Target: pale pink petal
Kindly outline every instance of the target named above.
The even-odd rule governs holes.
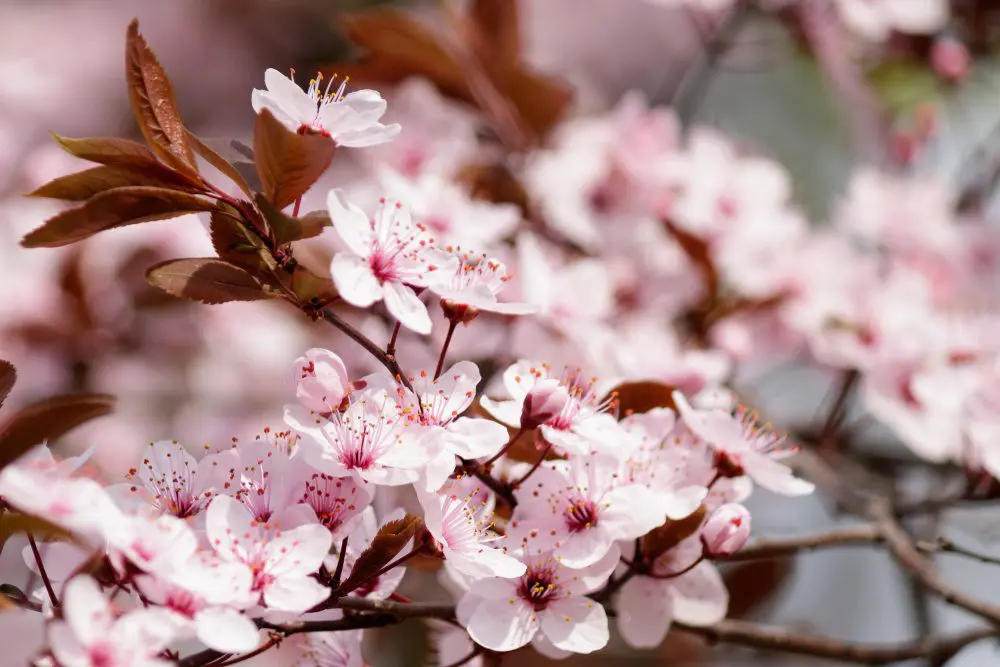
[[[634,648],[652,648],[660,645],[665,637],[673,619],[672,600],[668,590],[671,584],[665,580],[657,580],[646,577],[634,577],[624,584],[618,596],[616,606],[618,614],[617,625],[620,633],[625,641]]]
[[[664,523],[666,516],[664,509],[658,502],[658,495],[643,485],[634,484],[616,488],[607,493],[601,500],[608,506],[601,513],[602,521],[614,539],[632,539],[641,536]]]
[[[448,450],[461,457],[471,459],[495,455],[504,445],[508,439],[508,431],[503,425],[489,420],[462,417],[449,424],[446,428],[446,441]]]
[[[744,465],[747,473],[755,483],[775,493],[787,496],[807,495],[813,492],[815,487],[812,483],[795,477],[792,470],[787,466],[764,455],[745,456]]]
[[[520,426],[522,407],[520,400],[515,400],[495,401],[485,396],[480,399],[480,405],[492,416],[501,422],[510,426]]]
[[[401,132],[401,125],[395,123],[387,125],[376,123],[360,131],[338,133],[336,140],[339,145],[359,148],[379,145],[393,141]]]
[[[406,327],[414,332],[426,335],[430,333],[432,326],[431,320],[426,307],[420,300],[411,288],[399,282],[385,282],[382,288],[385,304],[390,314]]]
[[[269,110],[281,124],[291,131],[293,131],[301,125],[301,121],[289,115],[279,101],[265,91],[257,90],[253,90],[251,97],[251,101],[254,111],[259,114],[264,109]]]
[[[495,651],[511,651],[522,647],[529,643],[539,630],[540,622],[537,614],[529,607],[517,599],[511,605],[511,599],[491,599],[481,602],[472,614],[467,625],[467,630],[474,641],[484,647]]]
[[[671,592],[675,616],[680,621],[694,625],[711,625],[724,619],[728,610],[729,596],[727,588],[714,564],[703,562],[684,575],[672,581]]]
[[[696,511],[708,494],[708,488],[698,485],[693,485],[664,493],[658,493],[660,505],[668,518],[674,520],[686,518]]]
[[[287,114],[301,121],[314,118],[316,114],[316,102],[310,98],[307,92],[289,78],[276,69],[270,68],[265,71],[265,82],[268,92]]]
[[[557,600],[550,604],[542,615],[541,628],[545,635],[557,648],[576,653],[590,653],[606,646],[609,639],[608,618],[602,605],[587,598],[579,597],[573,597]]]
[[[349,201],[341,190],[333,189],[327,195],[327,205],[331,220],[337,233],[353,253],[362,257],[371,255],[374,237],[369,218],[364,211]]]
[[[229,653],[245,653],[253,650],[259,645],[259,632],[254,622],[246,616],[231,608],[223,607],[212,607],[203,610],[196,615],[195,620],[197,638],[207,646],[216,650]]]
[[[317,605],[329,596],[329,590],[314,579],[307,577],[283,577],[276,580],[264,590],[264,600],[268,607],[278,611],[303,612]]]
[[[357,255],[349,253],[337,253],[334,257],[331,264],[331,274],[336,287],[341,297],[350,304],[363,308],[367,307],[381,299],[383,295],[383,289],[374,275],[368,261]]]
[[[332,536],[324,526],[315,523],[310,525],[303,525],[290,530],[284,530],[266,544],[264,552],[268,561],[268,573],[279,578],[288,576],[297,577],[315,573],[332,547]]]
[[[614,540],[607,530],[600,525],[571,534],[563,540],[562,545],[555,550],[556,557],[565,566],[571,568],[584,568],[600,561],[608,552],[611,548]]]
[[[85,643],[89,643],[105,637],[114,623],[111,608],[105,596],[96,582],[88,576],[78,576],[68,582],[64,588],[63,615],[78,640]]]

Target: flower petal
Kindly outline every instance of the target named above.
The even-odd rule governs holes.
[[[347,199],[342,190],[334,189],[328,193],[327,200],[328,211],[333,225],[338,234],[352,252],[362,257],[368,257],[372,251],[374,236],[369,218],[362,210]]]
[[[399,282],[386,282],[383,286],[383,297],[388,310],[398,321],[409,329],[421,334],[427,334],[431,333],[432,323],[426,307],[411,288]]]
[[[532,609],[519,600],[511,598],[485,600],[477,606],[468,622],[467,630],[471,638],[483,647],[497,651],[511,651],[522,647],[529,643],[538,631],[540,624],[539,618]]]
[[[228,653],[243,653],[251,651],[259,645],[259,632],[254,622],[246,616],[231,608],[221,607],[213,607],[202,610],[195,616],[197,638],[207,646],[216,650]]]
[[[660,645],[665,637],[673,619],[672,600],[668,590],[670,586],[668,581],[652,579],[647,577],[634,577],[625,583],[618,596],[616,607],[618,614],[617,624],[619,631],[626,643],[635,648],[652,648]]]
[[[383,289],[374,275],[368,262],[360,256],[349,253],[338,253],[334,256],[331,266],[331,273],[336,287],[341,297],[350,304],[362,308],[368,307],[382,298],[383,294]]]
[[[576,653],[590,653],[606,646],[609,639],[608,618],[602,605],[585,597],[571,597],[558,600],[550,604],[542,616],[541,627],[546,636],[557,648]]]

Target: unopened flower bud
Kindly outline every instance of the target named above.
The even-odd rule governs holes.
[[[935,73],[947,82],[954,83],[960,81],[965,78],[971,65],[971,56],[967,48],[959,41],[951,37],[943,37],[936,39],[931,48],[930,55],[931,65]]]
[[[307,351],[305,356],[297,359],[295,363],[297,387],[296,396],[302,405],[312,411],[322,413],[329,413],[338,409],[349,389],[349,382],[345,365],[339,356],[325,349],[315,348]]]
[[[751,519],[749,511],[742,505],[737,503],[728,503],[717,508],[709,518],[702,530],[701,539],[705,550],[705,554],[708,558],[729,556],[740,550],[749,539],[751,527]]]
[[[450,299],[441,299],[440,304],[443,313],[446,319],[453,323],[467,325],[477,317],[480,311],[473,306],[466,304],[456,302]]]
[[[524,399],[521,418],[521,429],[533,429],[545,423],[562,412],[569,399],[568,391],[557,379],[544,379],[537,382]]]

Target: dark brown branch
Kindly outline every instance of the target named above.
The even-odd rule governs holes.
[[[811,551],[826,548],[872,545],[882,542],[882,537],[875,525],[866,524],[839,529],[835,529],[827,532],[785,539],[759,539],[748,545],[738,552],[720,560],[732,562],[771,558],[790,555],[804,551]]]
[[[322,311],[323,318],[341,331],[364,348],[380,363],[404,386],[412,392],[414,391],[411,382],[403,373],[394,357],[384,351],[370,339],[341,318],[332,310],[325,307]]]
[[[697,627],[675,622],[673,627],[686,633],[702,636],[711,643],[719,642],[737,644],[764,650],[769,650],[867,665],[884,665],[916,659],[929,658],[939,661],[951,657],[967,646],[978,641],[997,636],[997,630],[989,628],[980,628],[945,637],[927,637],[892,645],[862,645],[820,637],[794,634],[785,630],[736,620],[727,620],[708,627]]]

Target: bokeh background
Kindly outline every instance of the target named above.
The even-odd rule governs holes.
[[[143,444],[170,437],[195,446],[247,438],[281,419],[281,406],[292,396],[291,363],[310,346],[344,346],[337,334],[280,305],[250,303],[207,307],[171,299],[145,285],[144,269],[158,260],[212,254],[203,222],[194,219],[125,228],[65,249],[24,250],[19,237],[59,210],[60,203],[21,196],[54,177],[81,167],[57,147],[48,135],[138,137],[123,84],[123,35],[134,15],[173,79],[182,115],[194,133],[220,142],[249,139],[253,118],[249,91],[262,86],[265,67],[308,73],[352,54],[338,23],[341,16],[373,4],[358,0],[0,0],[0,357],[15,362],[20,379],[8,404],[22,404],[53,394],[75,391],[109,392],[119,397],[118,412],[74,432],[62,445],[69,451],[98,444],[93,464],[109,481],[127,469]],[[852,128],[865,104],[831,83],[831,77],[778,13],[756,12],[723,41],[723,55],[693,85],[704,86],[681,119],[718,128],[731,138],[783,164],[791,174],[796,200],[816,226],[824,224],[856,165],[874,158]],[[717,26],[718,16],[701,10],[713,4],[638,0],[521,0],[523,58],[533,66],[573,85],[573,115],[606,112],[630,91],[641,91],[652,104],[669,104],[704,63],[705,32]],[[731,614],[855,641],[892,642],[933,629],[961,628],[964,615],[916,597],[884,554],[863,550],[804,555],[791,562],[768,563],[743,571]],[[900,64],[876,48],[868,56],[879,102],[889,109],[894,131],[906,132],[931,107],[937,128],[914,168],[959,179],[1000,152],[1000,78],[987,29],[968,72],[958,84],[936,78],[925,59],[928,43],[903,42],[895,47],[915,60]],[[819,664],[804,658],[763,655],[673,638],[657,652],[637,653],[617,642],[599,656],[568,659],[566,665]],[[808,419],[828,390],[828,374],[784,364],[753,376],[753,397],[779,424]],[[821,498],[779,503],[762,491],[754,496],[756,535],[780,536],[829,527],[839,520]],[[372,634],[369,661],[378,666],[422,664],[426,646],[419,630],[410,626]],[[996,549],[1000,515],[988,509],[955,511],[948,525],[968,542]],[[405,95],[386,88],[390,121],[435,117],[440,101],[410,81]],[[1000,598],[1000,579],[989,565],[945,560],[941,567],[958,584]],[[324,185],[355,186],[372,178],[370,162],[342,155]],[[950,663],[958,667],[997,664],[996,646],[981,642]],[[441,137],[468,130],[442,113]],[[397,3],[432,18],[438,3]],[[249,664],[291,664],[291,655],[276,653]],[[944,482],[919,476],[907,482],[925,492]],[[894,453],[900,447],[887,435],[874,441]],[[0,563],[19,558],[19,548],[7,548]],[[531,664],[540,658],[518,654],[517,663]]]

